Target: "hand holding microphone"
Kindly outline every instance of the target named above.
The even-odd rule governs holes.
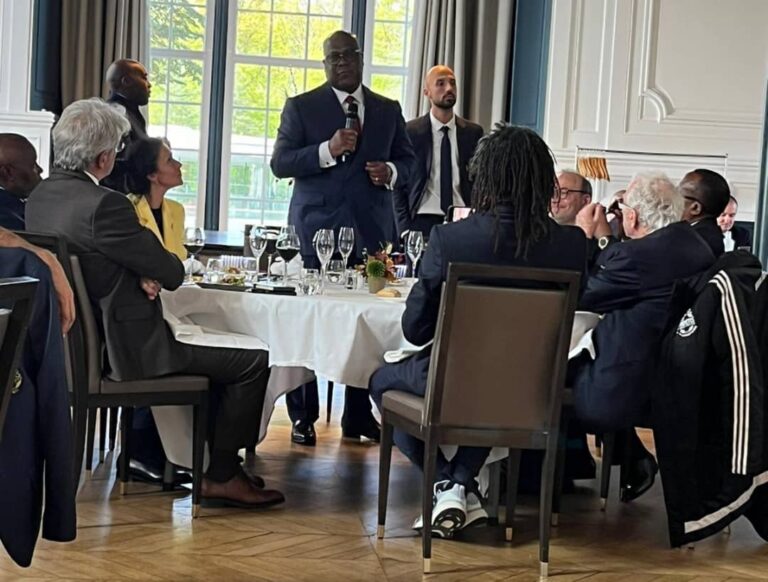
[[[330,153],[335,157],[341,156],[341,161],[345,163],[346,157],[356,150],[356,145],[360,128],[360,124],[358,114],[358,105],[353,102],[348,104],[348,108],[345,117],[345,129],[336,131],[329,144]]]

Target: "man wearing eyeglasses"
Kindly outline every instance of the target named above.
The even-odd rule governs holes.
[[[576,226],[576,217],[580,210],[592,202],[592,186],[586,178],[573,171],[563,171],[558,176],[558,188],[552,197],[551,208],[552,218],[559,224],[565,226]]]
[[[684,176],[678,187],[684,199],[683,220],[689,222],[694,229],[708,244],[716,257],[724,253],[724,242],[722,232],[717,222],[718,217],[724,212],[730,200],[730,189],[725,179],[716,172],[706,169],[697,169]]]
[[[373,254],[383,243],[395,241],[396,233],[393,198],[393,188],[407,185],[414,157],[399,104],[373,92],[363,85],[363,56],[355,37],[345,31],[336,31],[325,40],[323,60],[327,82],[318,88],[288,99],[284,107],[271,161],[271,169],[277,178],[293,178],[294,187],[289,210],[289,224],[294,225],[300,240],[304,267],[318,267],[318,261],[312,242],[314,234],[320,229],[333,229],[337,234],[342,226],[354,226],[356,247],[351,257],[358,257],[364,248]],[[313,424],[319,414],[317,388],[315,382],[289,394],[287,407],[293,423],[292,439],[295,443],[314,445],[316,439]],[[344,437],[379,440],[379,427],[373,417],[367,391],[348,387],[342,425]]]

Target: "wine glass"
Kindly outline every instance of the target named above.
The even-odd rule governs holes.
[[[183,244],[190,256],[185,267],[185,282],[192,282],[192,271],[196,256],[204,247],[205,241],[205,234],[203,228],[194,227],[185,228]]]
[[[269,229],[264,229],[264,237],[266,240],[265,251],[268,255],[267,278],[268,283],[272,281],[271,270],[271,266],[274,256],[277,251],[276,244],[280,234],[277,231]]]
[[[287,273],[287,264],[300,252],[300,243],[298,235],[294,233],[290,235],[290,231],[286,231],[286,233],[280,235],[276,244],[276,248],[278,253],[284,262],[283,286],[287,283],[288,276]]]
[[[257,262],[256,273],[255,279],[258,279],[258,266],[260,259],[267,247],[267,230],[263,227],[252,227],[249,237],[249,244],[252,252]]]
[[[412,262],[412,276],[416,277],[418,262],[423,251],[424,243],[423,233],[420,231],[410,231],[408,234],[406,244],[406,251]]]
[[[316,233],[314,239],[314,244],[317,255],[321,265],[321,285],[324,286],[326,275],[327,265],[334,251],[335,243],[333,230],[329,229],[319,229]]]
[[[353,250],[355,239],[354,231],[352,227],[345,226],[340,228],[338,240],[338,248],[344,260],[345,267],[347,266],[349,257]]]

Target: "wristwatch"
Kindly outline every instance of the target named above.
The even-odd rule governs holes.
[[[609,236],[603,236],[598,239],[597,243],[599,250],[603,250],[608,246],[611,241],[611,237]]]

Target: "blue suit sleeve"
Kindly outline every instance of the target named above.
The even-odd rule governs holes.
[[[301,117],[294,99],[288,99],[281,114],[281,120],[270,163],[273,174],[279,178],[294,178],[314,175],[322,172],[319,159],[319,149],[320,143],[307,145]]]
[[[579,307],[581,309],[598,313],[604,313],[632,305],[637,301],[641,289],[640,272],[623,244],[615,244],[600,254],[594,273],[588,279],[586,289],[582,295]]]
[[[408,297],[405,311],[402,318],[402,326],[405,338],[413,344],[418,346],[423,345],[434,339],[439,311],[444,275],[442,252],[442,242],[439,228],[435,227],[431,232],[428,246],[421,263],[419,273],[419,278]]]

